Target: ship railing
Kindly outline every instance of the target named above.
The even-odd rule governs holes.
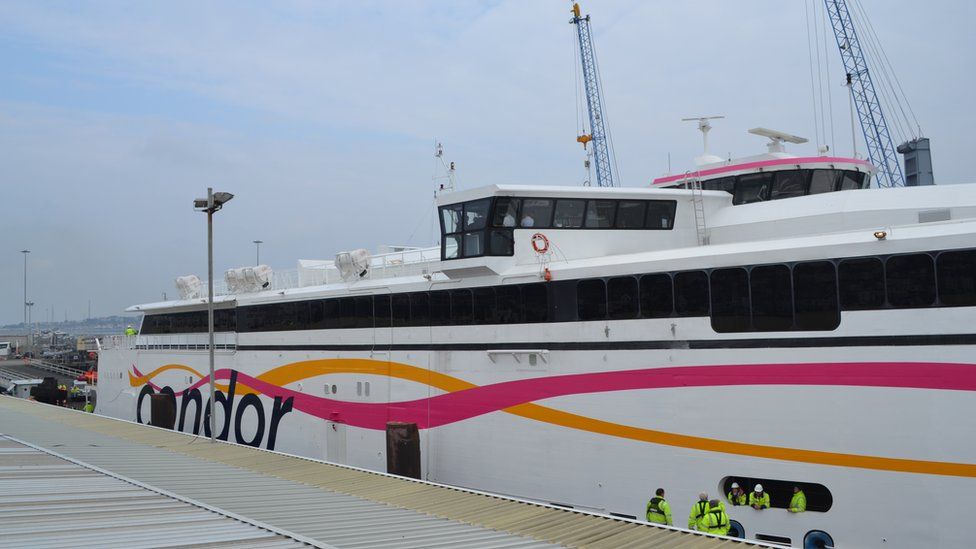
[[[106,350],[110,349],[125,350],[186,350],[207,351],[209,343],[208,333],[197,333],[195,334],[163,334],[128,336],[122,335],[109,336],[101,340],[101,349]],[[214,336],[214,347],[216,351],[235,351],[237,346],[237,334],[233,332],[216,332]]]

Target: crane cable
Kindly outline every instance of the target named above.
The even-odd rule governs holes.
[[[810,83],[812,107],[814,126],[815,141],[819,148],[820,140],[817,107],[816,80],[814,75],[813,50],[811,34],[810,9],[810,0],[805,0],[805,18],[807,39],[808,51],[808,61],[810,76]]]
[[[889,103],[889,109],[904,133],[904,136],[919,137],[922,133],[920,124],[897,75],[865,9],[859,0],[852,0],[855,17],[860,20],[860,25],[863,30],[862,34],[867,38],[867,42],[872,51],[873,59],[878,59],[875,63],[887,88],[884,92]],[[896,117],[897,113],[901,113],[901,118]],[[892,107],[897,107],[897,111]]]

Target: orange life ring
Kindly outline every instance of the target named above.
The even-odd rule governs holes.
[[[540,233],[535,233],[531,238],[531,244],[534,251],[541,254],[547,252],[549,248],[549,240],[544,234]]]

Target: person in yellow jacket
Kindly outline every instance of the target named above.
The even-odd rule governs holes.
[[[124,332],[126,336],[134,336],[138,334],[137,330],[135,330],[131,324],[126,326],[125,332]]]
[[[709,507],[708,511],[702,519],[699,530],[707,533],[721,535],[727,535],[730,528],[730,519],[725,511],[724,506],[718,499],[714,499],[708,502]]]
[[[673,525],[671,509],[669,504],[665,498],[665,492],[663,488],[657,488],[655,497],[649,500],[646,511],[646,517],[648,522],[667,525]]]
[[[748,496],[737,482],[732,482],[731,491],[727,494],[727,498],[733,506],[742,506],[747,505]]]
[[[792,513],[798,513],[805,512],[807,504],[806,497],[803,491],[797,486],[793,486],[793,495],[789,506],[788,511]]]
[[[699,500],[694,503],[689,514],[688,525],[688,529],[695,530],[701,530],[701,522],[709,507],[708,494],[704,492],[699,494]]]
[[[770,498],[768,494],[764,492],[761,484],[755,484],[754,492],[749,495],[749,505],[755,509],[758,510],[766,509],[770,507]]]

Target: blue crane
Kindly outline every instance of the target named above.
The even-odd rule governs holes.
[[[865,140],[869,160],[878,170],[876,177],[879,187],[904,186],[904,177],[879,99],[868,69],[846,0],[824,0],[828,17],[831,23],[846,73],[847,82],[858,116]]]
[[[592,142],[592,152],[598,187],[615,187],[612,167],[610,147],[608,140],[608,135],[605,126],[605,114],[601,97],[599,75],[596,62],[590,27],[590,16],[581,17],[579,3],[573,5],[572,12],[575,17],[569,22],[576,25],[582,69],[582,73],[589,116],[590,133],[579,136],[577,140],[586,148],[588,143]]]

